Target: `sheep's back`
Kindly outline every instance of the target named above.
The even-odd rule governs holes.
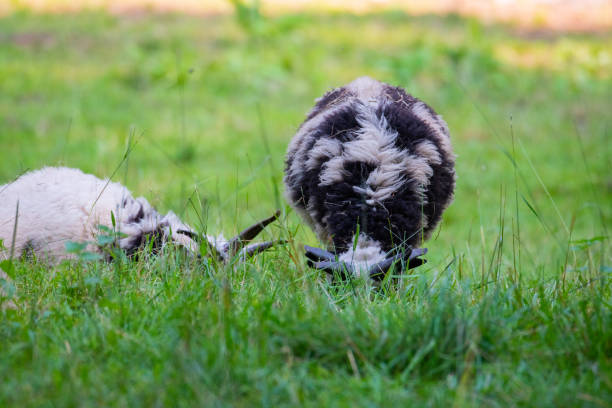
[[[15,218],[17,214],[17,227],[14,245],[14,253],[18,256],[31,249],[39,255],[46,254],[59,258],[66,257],[65,246],[66,241],[84,242],[93,240],[99,225],[111,226],[111,211],[117,211],[117,205],[123,198],[131,196],[128,190],[119,184],[105,181],[76,169],[47,167],[25,174],[14,181],[0,187],[0,238],[9,249],[12,245],[13,230],[15,226]],[[5,251],[3,257],[7,256],[9,251]]]

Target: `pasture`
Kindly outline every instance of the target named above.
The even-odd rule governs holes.
[[[197,17],[178,15],[80,13],[73,15],[37,15],[21,12],[0,19],[0,184],[9,182],[21,173],[47,165],[66,165],[121,182],[164,212],[170,209],[201,231],[229,236],[280,207],[283,219],[263,237],[288,239],[288,245],[232,268],[183,258],[170,247],[161,255],[107,264],[83,259],[52,268],[30,259],[2,264],[13,280],[0,282],[19,307],[0,311],[0,406],[520,406],[609,406],[612,396],[612,339],[610,222],[612,215],[611,135],[612,85],[612,37],[610,33],[565,35],[549,32],[527,32],[456,17],[412,17],[396,12],[358,16],[342,14],[304,14],[266,18],[245,10],[236,15]],[[375,289],[363,282],[328,283],[320,273],[307,269],[300,245],[320,243],[284,201],[282,179],[286,146],[316,97],[363,74],[403,87],[436,109],[448,122],[457,159],[457,192],[439,230],[428,243],[428,263],[401,276],[398,284]]]

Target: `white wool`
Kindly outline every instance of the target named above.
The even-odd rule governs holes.
[[[306,162],[306,168],[310,170],[314,169],[320,165],[320,161],[324,159],[328,159],[339,155],[342,151],[342,149],[340,141],[328,138],[320,138],[315,144],[311,150],[309,154],[309,158]]]
[[[436,138],[443,152],[450,158],[454,158],[454,156],[448,135],[449,133],[447,125],[440,115],[432,115],[424,102],[419,101],[412,106],[412,113],[425,123],[436,132]]]
[[[372,78],[367,76],[363,76],[356,79],[350,83],[346,85],[346,88],[355,93],[361,101],[370,104],[376,105],[382,93],[384,88],[382,83]]]
[[[381,249],[380,244],[367,236],[363,234],[359,234],[356,244],[351,246],[348,250],[339,256],[339,261],[354,265],[355,274],[359,276],[368,277],[368,271],[370,267],[385,259],[385,252]]]
[[[348,98],[340,97],[315,115],[303,124],[289,144],[287,154],[293,158],[287,171],[287,176],[296,178],[300,181],[303,174],[303,169],[315,164],[310,158],[311,151],[305,148],[314,138],[313,133],[328,117],[332,115],[353,103],[356,98],[366,104],[376,105],[379,96],[384,86],[379,82],[369,77],[364,76],[356,79],[345,87],[353,94]],[[320,145],[317,154],[329,147],[328,151],[333,151],[334,148],[329,145],[325,147]],[[321,98],[317,98],[317,103]]]
[[[320,174],[320,185],[331,185],[340,182],[347,176],[347,172],[345,171],[344,166],[346,160],[344,156],[336,156],[331,159],[323,164],[321,173]]]
[[[416,153],[421,156],[425,157],[428,161],[428,162],[433,164],[438,165],[442,163],[442,159],[436,147],[430,140],[425,140],[418,143],[415,147]]]
[[[370,198],[365,202],[371,205],[389,198],[402,187],[403,183],[408,179],[415,182],[418,187],[418,191],[422,192],[429,184],[433,171],[426,158],[412,155],[395,147],[394,143],[398,132],[389,128],[385,116],[378,118],[373,107],[361,105],[357,118],[360,128],[355,139],[345,143],[343,153],[332,158],[323,165],[320,177],[320,185],[331,185],[342,181],[346,176],[345,163],[358,161],[376,166],[367,179],[367,186],[365,190]],[[434,149],[436,153],[435,146],[431,145]]]

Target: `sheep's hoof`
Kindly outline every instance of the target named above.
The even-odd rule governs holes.
[[[337,256],[332,253],[322,249],[305,245],[305,254],[307,258],[307,264],[312,268],[324,271],[331,275],[336,275],[345,280],[350,275],[354,276],[356,275],[354,266],[338,260]],[[368,276],[375,281],[380,281],[384,279],[387,273],[393,265],[402,264],[402,269],[413,269],[427,262],[426,260],[419,257],[427,253],[427,248],[418,248],[414,249],[410,247],[397,254],[389,257],[371,266],[368,271]]]

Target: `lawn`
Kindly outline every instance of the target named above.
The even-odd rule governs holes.
[[[312,14],[263,18],[245,11],[237,16],[192,17],[177,15],[79,13],[75,15],[34,15],[23,11],[0,19],[0,184],[45,165],[67,165],[121,182],[163,211],[172,210],[198,229],[229,235],[280,207],[283,220],[266,235],[290,240],[287,247],[227,268],[185,259],[170,247],[161,255],[111,263],[67,262],[53,268],[33,261],[15,261],[11,282],[2,283],[19,307],[0,311],[0,406],[488,406],[608,406],[612,400],[612,258],[609,234],[612,216],[611,128],[612,94],[612,35],[608,33],[562,35],[549,32],[525,32],[454,17],[411,17],[397,11],[374,15]],[[317,272],[306,269],[301,244],[319,244],[283,199],[282,175],[286,146],[316,97],[363,74],[400,86],[434,107],[448,121],[457,158],[457,193],[438,231],[428,243],[428,264],[403,275],[398,284],[375,288],[364,282],[330,284]]]

